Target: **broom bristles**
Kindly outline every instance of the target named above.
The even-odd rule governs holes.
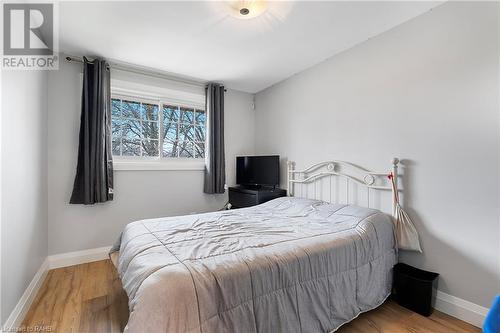
[[[399,249],[406,250],[416,251],[422,253],[422,250],[420,244],[419,236],[414,224],[408,214],[402,208],[399,203],[396,203],[394,215],[396,220],[396,232],[398,243]]]

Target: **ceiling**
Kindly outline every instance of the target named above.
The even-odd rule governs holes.
[[[380,1],[270,2],[267,11],[261,16],[248,20],[241,20],[230,15],[225,2],[207,1],[163,2],[127,1],[93,2],[59,2],[59,30],[60,50],[71,55],[101,56],[117,61],[150,68],[201,80],[222,82],[230,88],[252,93],[262,90],[355,45],[428,11],[443,2],[409,1]]]

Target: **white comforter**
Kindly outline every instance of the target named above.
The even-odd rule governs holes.
[[[146,220],[127,224],[115,249],[119,254],[117,269],[129,298],[130,316],[126,332],[154,332],[330,332],[361,313],[380,305],[390,293],[392,280],[392,268],[396,261],[396,251],[391,218],[376,210],[352,206],[328,204],[320,201],[287,197],[276,199],[261,205],[249,208],[204,214]]]

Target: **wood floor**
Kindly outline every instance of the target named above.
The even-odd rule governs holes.
[[[64,333],[69,332],[110,333],[121,332],[126,324],[128,316],[127,296],[123,290],[112,263],[108,260],[96,262],[57,269],[50,271],[23,323],[27,331],[46,331]],[[393,302],[389,301],[377,309],[367,313],[363,314],[352,322],[342,327],[338,332],[343,333],[444,333],[449,332],[458,333],[481,332],[478,328],[436,311],[432,316],[427,318],[414,313],[399,306]]]

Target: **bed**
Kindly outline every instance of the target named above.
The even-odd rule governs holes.
[[[325,200],[324,184],[332,184],[331,177],[340,177],[346,180],[347,192],[346,201],[355,196],[353,184],[368,190],[366,199],[370,202],[370,190],[390,191],[391,187],[378,184],[389,172],[376,173],[342,162],[328,161],[297,172],[289,162],[287,176],[288,197],[279,198],[254,207],[202,214],[135,221],[127,225],[112,251],[112,257],[129,299],[130,316],[125,332],[332,332],[359,315],[382,304],[391,292],[393,266],[398,258],[393,223],[389,215],[373,208],[332,201],[332,186],[330,186],[330,200]],[[294,197],[297,184],[314,186],[314,198]],[[362,174],[360,178],[341,171],[341,166],[353,167]],[[397,176],[397,162],[391,171]],[[323,198],[316,198],[319,192]]]

